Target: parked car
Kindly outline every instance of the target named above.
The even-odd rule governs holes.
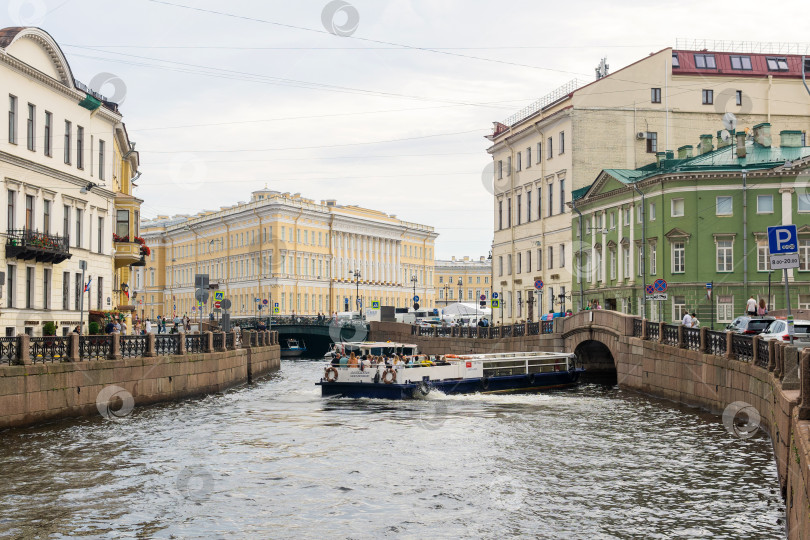
[[[759,335],[772,323],[776,320],[774,317],[766,317],[768,316],[759,317],[741,316],[733,320],[725,329],[730,330],[740,334],[753,335]]]
[[[781,340],[787,342],[791,339],[788,333],[788,326],[786,320],[774,320],[765,331],[760,334],[760,337],[765,340]],[[810,320],[796,320],[794,323],[794,344],[798,343],[802,348],[810,344]]]

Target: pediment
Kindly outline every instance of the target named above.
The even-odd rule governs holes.
[[[685,238],[687,239],[691,237],[691,233],[689,233],[681,229],[676,227],[671,230],[665,234],[665,237],[669,239],[676,238],[680,239]]]
[[[74,88],[74,82],[69,64],[57,43],[49,34],[40,28],[28,27],[15,27],[0,30],[0,45],[6,53],[42,73],[60,82],[70,88]]]

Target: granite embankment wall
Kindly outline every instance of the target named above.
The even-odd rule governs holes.
[[[0,366],[0,428],[23,427],[63,418],[103,414],[98,408],[108,406],[112,415],[127,405],[128,393],[132,398],[131,403],[137,406],[177,400],[190,397],[220,392],[230,387],[248,382],[254,378],[280,368],[280,349],[275,332],[244,332],[244,344],[237,348],[232,337],[227,343],[223,337],[219,350],[212,346],[213,339],[209,333],[201,335],[206,346],[200,349],[207,352],[186,352],[185,340],[178,336],[178,354],[159,355],[155,350],[154,335],[149,337],[144,356],[121,358],[120,347],[113,347],[119,354],[111,353],[109,358],[82,361],[78,352],[78,336],[71,337],[75,350],[60,361],[35,362],[35,357]]]
[[[789,538],[810,538],[810,349],[801,353],[781,342],[760,343],[759,337],[751,341],[753,347],[741,349],[742,342],[724,333],[713,334],[701,328],[698,341],[693,333],[691,341],[685,337],[683,329],[636,319],[613,312],[582,312],[572,317],[554,321],[553,333],[549,335],[522,335],[517,337],[470,338],[421,336],[408,325],[389,323],[371,323],[372,339],[415,343],[427,354],[502,352],[533,350],[577,352],[584,355],[584,363],[602,369],[609,363],[615,367],[618,384],[624,388],[706,409],[724,416],[727,427],[733,431],[733,424],[727,421],[741,411],[771,436],[783,496],[787,510]],[[508,333],[527,333],[526,328],[512,328]],[[604,352],[602,360],[593,357],[600,351]]]

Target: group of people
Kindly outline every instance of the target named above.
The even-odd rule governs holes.
[[[331,366],[340,367],[358,368],[362,370],[376,366],[383,366],[390,368],[399,365],[410,366],[412,367],[421,366],[450,365],[445,356],[434,355],[431,359],[431,355],[422,355],[408,356],[400,354],[386,355],[356,355],[354,351],[348,354],[336,352],[332,355]]]
[[[767,306],[765,299],[760,298],[758,304],[753,294],[747,302],[746,307],[746,314],[750,316],[762,316],[767,315],[768,311]]]
[[[682,324],[684,327],[697,328],[700,326],[700,322],[697,317],[695,310],[691,314],[687,311],[684,316],[682,320]]]

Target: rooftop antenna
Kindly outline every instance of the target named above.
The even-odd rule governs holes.
[[[595,69],[596,75],[596,80],[606,77],[609,73],[609,63],[608,65],[606,57],[603,57],[598,65]]]

